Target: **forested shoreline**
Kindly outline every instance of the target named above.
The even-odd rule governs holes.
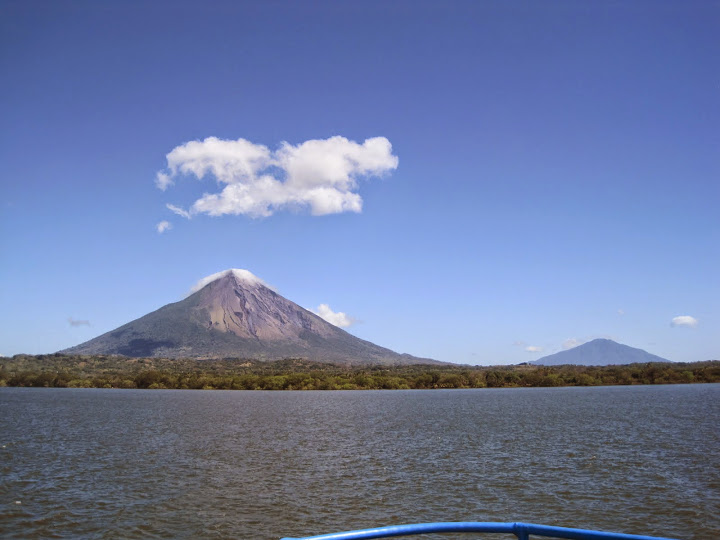
[[[690,363],[654,363],[617,366],[535,366],[526,364],[506,366],[424,365],[390,366],[348,366],[319,363],[301,359],[289,359],[273,362],[237,359],[207,360],[151,358],[131,358],[112,356],[75,356],[56,353],[48,355],[17,355],[13,357],[0,357],[0,386],[29,387],[176,389],[293,390],[421,389],[586,386],[698,383],[720,382],[720,360]]]

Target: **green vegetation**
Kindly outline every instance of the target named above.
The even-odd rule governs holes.
[[[0,386],[37,387],[85,387],[108,388],[278,390],[404,389],[531,387],[703,383],[720,382],[720,361],[688,363],[654,363],[599,367],[591,366],[534,366],[528,365],[506,366],[417,365],[403,366],[346,366],[293,359],[271,362],[238,359],[204,360],[149,358],[130,358],[114,356],[81,356],[54,354],[50,355],[17,355],[11,358],[0,357]]]

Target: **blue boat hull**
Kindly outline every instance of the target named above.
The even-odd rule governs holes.
[[[360,530],[342,532],[297,538],[285,538],[281,540],[365,540],[413,535],[436,533],[498,533],[513,534],[520,540],[529,540],[530,535],[545,537],[575,540],[674,540],[669,538],[598,531],[514,522],[509,523],[493,522],[455,522],[451,523],[426,523],[390,526]]]

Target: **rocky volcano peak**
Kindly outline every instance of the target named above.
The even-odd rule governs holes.
[[[231,278],[235,280],[235,282],[243,286],[263,286],[272,289],[269,285],[246,269],[237,269],[233,268],[213,274],[202,279],[195,284],[191,289],[191,293],[195,293],[214,281],[220,280],[224,278]]]
[[[232,269],[206,278],[199,283],[218,275],[196,293],[197,298],[196,316],[209,328],[222,332],[230,332],[242,338],[253,338],[263,340],[281,340],[298,338],[300,334],[308,331],[326,338],[333,334],[335,327],[312,313],[285,299],[248,271]]]

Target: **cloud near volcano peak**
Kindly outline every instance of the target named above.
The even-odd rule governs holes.
[[[327,139],[309,140],[297,145],[285,142],[275,151],[241,138],[237,140],[222,140],[211,136],[202,141],[192,141],[174,148],[167,156],[167,170],[157,172],[156,185],[164,191],[174,183],[176,177],[186,175],[202,179],[206,176],[213,176],[217,183],[224,186],[219,192],[205,194],[190,206],[189,214],[203,213],[214,216],[229,214],[241,214],[253,217],[267,217],[284,208],[308,209],[313,216],[347,212],[361,212],[363,200],[357,192],[359,179],[363,177],[382,176],[397,168],[399,159],[392,154],[392,146],[386,137],[369,138],[360,144],[338,135]]]
[[[343,312],[334,312],[328,304],[320,304],[316,310],[310,310],[314,313],[329,323],[341,328],[346,328],[355,324],[356,320],[352,317]]]
[[[683,315],[681,316],[677,316],[673,318],[670,324],[673,327],[694,327],[698,325],[698,320],[694,317],[687,315]]]

